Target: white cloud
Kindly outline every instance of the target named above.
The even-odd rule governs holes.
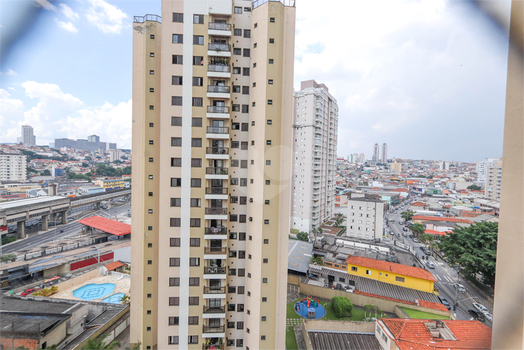
[[[0,75],[4,74],[6,75],[15,76],[19,74],[17,73],[13,70],[11,69],[9,69],[5,72],[0,72]]]
[[[72,22],[63,22],[56,19],[56,21],[59,27],[64,29],[72,33],[77,33],[78,31],[78,30],[74,25]]]
[[[132,105],[131,100],[122,102],[115,106],[107,102],[98,107],[86,107],[82,101],[76,97],[62,91],[58,85],[28,81],[21,84],[29,98],[38,100],[36,105],[26,110],[22,101],[9,97],[11,96],[6,90],[0,89],[0,140],[7,142],[15,142],[20,133],[20,125],[25,124],[33,125],[38,144],[44,145],[53,142],[55,138],[65,137],[70,138],[85,138],[91,134],[98,134],[104,142],[116,142],[120,148],[131,148],[131,123]]]
[[[47,10],[51,10],[56,11],[56,7],[47,0],[36,0],[36,4]]]
[[[86,18],[104,33],[114,33],[119,34],[124,26],[123,20],[129,17],[126,14],[116,6],[110,4],[102,0],[89,0],[90,6],[87,11]]]
[[[74,12],[71,8],[65,4],[61,3],[59,6],[62,13],[63,14],[68,18],[72,20],[78,19],[79,17],[78,13]]]

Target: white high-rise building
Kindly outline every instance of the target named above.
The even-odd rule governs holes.
[[[485,191],[485,198],[494,201],[500,201],[501,188],[502,166],[502,161],[494,161],[492,165],[487,166],[486,170]]]
[[[381,163],[386,164],[387,162],[387,144],[385,143],[383,143],[382,148],[382,154]]]
[[[313,80],[301,82],[301,90],[295,92],[294,99],[293,172],[293,182],[291,216],[291,226],[300,231],[308,232],[314,228],[318,228],[324,221],[333,215],[334,205],[334,179],[336,171],[335,165],[337,145],[338,115],[338,107],[337,102],[324,84],[319,84]]]
[[[36,144],[36,136],[34,136],[33,132],[33,128],[29,125],[22,125],[21,130],[21,136],[17,138],[18,143],[22,143],[26,146],[35,146]]]
[[[375,143],[373,151],[372,161],[374,162],[378,162],[380,160],[379,155],[380,150],[379,147],[378,143]]]
[[[347,213],[347,227],[346,236],[355,238],[372,240],[381,238],[383,233],[384,209],[384,203],[378,196],[358,194],[353,194],[348,198]]]
[[[26,174],[27,166],[27,156],[19,154],[12,154],[0,153],[0,181],[21,181],[26,180],[27,172]]]
[[[485,182],[486,180],[486,171],[488,166],[493,166],[494,162],[499,161],[499,159],[491,158],[487,158],[484,160],[476,163],[477,181],[480,182]]]

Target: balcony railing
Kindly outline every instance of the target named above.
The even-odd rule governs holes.
[[[220,23],[210,22],[208,25],[208,29],[214,30],[218,30],[231,31],[231,24],[227,23]]]
[[[206,153],[209,154],[222,154],[227,155],[228,153],[228,148],[226,147],[206,147]]]
[[[228,188],[226,187],[206,187],[205,193],[208,194],[221,194],[225,195],[228,194]],[[221,207],[220,209],[222,209]]]
[[[209,208],[205,208],[205,214],[208,215],[227,215],[227,208],[219,208],[207,207]]]
[[[209,43],[208,46],[208,50],[221,51],[231,51],[231,45],[227,44],[217,43]]]
[[[208,106],[207,109],[207,113],[221,113],[228,114],[230,110],[229,107],[230,106]]]
[[[226,254],[226,248],[224,247],[204,247],[204,253],[207,254]]]
[[[211,72],[231,72],[231,67],[228,65],[223,65],[209,64],[208,67],[208,71]]]
[[[205,230],[205,234],[208,235],[214,235],[212,234],[219,235],[223,235],[227,234],[227,228],[225,227],[206,227]]]
[[[208,93],[230,93],[230,87],[228,86],[224,86],[208,85],[207,90]]]
[[[225,349],[224,344],[209,345],[203,344],[202,346],[202,350],[223,350]]]
[[[228,168],[218,167],[207,167],[206,170],[206,174],[215,175],[228,175]]]
[[[208,132],[206,133],[215,134],[228,134],[229,132],[229,127],[224,127],[208,126],[206,130]]]
[[[204,274],[225,274],[226,272],[226,267],[213,267],[207,266],[205,267],[204,268]]]
[[[204,294],[225,294],[226,290],[225,291],[225,286],[214,286],[210,287],[204,286]]]
[[[220,326],[205,326],[204,324],[203,329],[203,333],[224,333],[225,331],[225,327],[224,325]]]
[[[215,307],[217,306],[210,306],[204,305],[203,308],[203,313],[225,313],[225,307],[223,306]]]

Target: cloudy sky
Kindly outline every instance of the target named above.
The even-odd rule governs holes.
[[[444,160],[474,161],[501,156],[507,60],[507,35],[467,1],[418,0],[297,0],[295,87],[299,88],[301,80],[314,79],[327,85],[340,106],[338,155],[364,152],[369,159],[375,142],[389,144],[389,157]],[[103,141],[117,142],[120,148],[129,148],[131,144],[131,107],[132,15],[160,14],[161,0],[81,0],[59,1],[0,0],[1,45],[0,58],[0,142],[15,142],[23,123],[34,126],[38,144],[47,144],[60,137],[84,138],[93,133],[100,135]],[[502,15],[509,16],[509,1],[499,0]]]

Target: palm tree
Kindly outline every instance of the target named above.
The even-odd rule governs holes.
[[[82,350],[112,350],[116,348],[114,347],[120,347],[120,342],[118,341],[114,341],[114,340],[109,343],[106,344],[105,339],[109,334],[95,338],[90,338],[81,349]]]
[[[418,239],[419,235],[420,235],[425,233],[425,229],[423,224],[418,223],[414,223],[416,224],[410,226],[409,228]]]

